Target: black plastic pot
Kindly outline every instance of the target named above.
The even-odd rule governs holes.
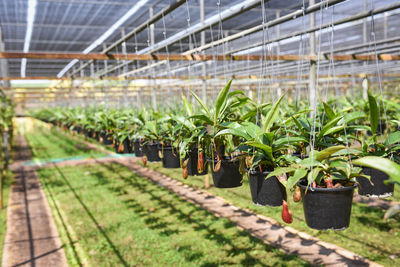
[[[73,131],[74,131],[79,134],[81,133],[82,129],[82,127],[78,126],[74,126]]]
[[[105,132],[102,132],[101,135],[103,140],[103,144],[106,145],[112,145],[113,143],[113,139],[112,135]]]
[[[171,146],[167,146],[162,148],[161,147],[158,149],[162,150],[163,156],[162,160],[162,164],[164,168],[180,168],[180,160],[179,153],[178,149],[175,148]]]
[[[257,170],[250,170],[249,175],[249,182],[253,203],[257,205],[266,206],[266,205],[274,207],[282,205],[283,200],[286,200],[286,196],[287,197],[285,188],[279,181],[275,176],[270,178],[266,179],[266,177],[270,172],[264,171],[266,172],[261,172]]]
[[[143,155],[142,145],[140,139],[134,139],[132,142],[133,148],[133,152],[134,152],[136,157],[142,157]]]
[[[156,162],[161,161],[161,159],[158,152],[159,150],[159,143],[157,142],[151,142],[144,144],[142,147],[143,152],[146,156],[148,161],[152,162]]]
[[[206,160],[204,164],[205,164],[203,172],[199,173],[198,170],[197,166],[198,160],[198,150],[199,149],[195,148],[191,150],[190,150],[186,159],[189,158],[187,166],[188,170],[188,175],[192,176],[203,175],[207,174],[208,172],[208,163]]]
[[[87,129],[86,131],[86,135],[88,138],[92,138],[93,134],[93,131],[91,129]]]
[[[116,153],[121,154],[127,154],[131,153],[131,149],[130,142],[128,138],[125,138],[123,142],[124,151],[122,152],[118,152],[119,143],[118,141],[115,147],[115,149]]]
[[[373,186],[367,178],[361,177],[356,178],[359,184],[358,193],[365,196],[372,197],[376,197],[383,198],[393,196],[394,190],[394,184],[387,184],[389,185],[384,184],[384,181],[389,179],[388,175],[378,170],[366,167],[363,167],[363,171],[362,171],[365,175],[369,175],[371,177],[371,181],[373,184]]]
[[[355,183],[354,185],[341,188],[313,188],[313,190],[309,187],[306,194],[305,192],[307,185],[307,181],[303,179],[296,184],[300,186],[306,223],[310,228],[318,230],[343,230],[349,227],[352,204],[353,192],[357,186]]]
[[[212,166],[211,164],[212,175],[215,187],[220,188],[231,188],[238,187],[242,185],[242,173],[241,175],[239,171],[240,161],[237,159],[232,161],[230,158],[224,158],[221,163],[221,164],[220,168],[218,172],[214,172],[214,168],[217,163],[217,160],[215,159]],[[206,160],[212,164],[212,159]]]
[[[102,133],[98,132],[95,132],[94,139],[98,142],[100,142],[100,134]]]

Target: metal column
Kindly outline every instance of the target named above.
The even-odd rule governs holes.
[[[207,91],[206,74],[206,64],[204,61],[202,64],[202,98],[204,103],[207,103]],[[204,7],[204,0],[200,0],[200,21],[203,25],[204,21],[205,14]],[[204,29],[201,33],[201,46],[204,46],[205,44],[205,33]],[[204,51],[203,50],[202,54],[205,55]]]

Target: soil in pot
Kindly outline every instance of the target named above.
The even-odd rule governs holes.
[[[285,188],[279,181],[276,177],[271,177],[267,179],[266,178],[269,173],[268,171],[262,172],[258,169],[250,170],[249,175],[249,182],[253,203],[257,205],[266,206],[270,206],[274,207],[282,205],[283,200],[286,200],[286,192]]]
[[[132,141],[133,145],[133,152],[134,152],[136,157],[142,157],[143,155],[142,145],[140,139],[135,139]]]
[[[198,165],[198,149],[196,148],[190,150],[187,157],[185,160],[188,158],[189,159],[187,165],[188,171],[188,175],[195,176],[200,175],[204,175],[208,173],[208,164],[207,160],[204,164],[205,164],[203,172],[199,173],[198,170],[197,163]]]
[[[143,153],[146,155],[148,161],[151,162],[156,162],[161,161],[161,159],[158,152],[159,150],[159,143],[157,142],[148,142],[142,146]]]
[[[300,186],[306,223],[310,228],[318,230],[343,230],[349,227],[352,204],[353,193],[357,185],[355,184],[347,185],[340,188],[308,188],[307,193],[306,193],[307,184],[307,180],[304,179],[298,182],[298,186]],[[343,181],[334,180],[334,184]]]
[[[171,146],[166,146],[162,148],[159,149],[162,150],[163,156],[162,160],[162,164],[164,168],[180,168],[180,160],[179,153],[178,149],[175,148]]]
[[[394,190],[394,184],[385,184],[384,181],[389,179],[388,175],[378,170],[366,167],[363,167],[363,173],[370,176],[372,184],[370,182],[367,178],[361,177],[356,178],[359,184],[358,193],[362,195],[375,198],[379,197],[380,198],[384,198],[388,197],[393,196]]]
[[[243,178],[239,171],[240,164],[240,160],[236,159],[232,161],[230,157],[225,157],[221,162],[220,168],[216,173],[213,168],[216,166],[218,161],[215,159],[213,163],[212,160],[208,159],[209,163],[211,164],[212,174],[213,179],[215,187],[220,188],[231,188],[238,187],[242,185],[242,180]]]

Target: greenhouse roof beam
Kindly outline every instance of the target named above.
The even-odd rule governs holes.
[[[11,52],[0,52],[0,58],[13,59],[19,58],[40,59],[46,59],[50,60],[59,59],[95,60],[128,60],[151,61],[169,60],[170,61],[206,61],[211,60],[222,61],[226,60],[243,61],[258,61],[263,58],[267,60],[298,61],[299,60],[315,60],[319,59],[324,60],[328,60],[332,58],[336,61],[343,61],[354,60],[367,61],[375,57],[375,53],[369,54],[361,54],[357,53],[353,54],[334,54],[332,57],[329,53],[317,55],[304,55],[292,54],[270,55],[265,55],[264,57],[261,55],[205,55],[197,54],[193,55],[169,54],[137,54],[133,53],[125,54],[110,54],[92,53],[88,54],[78,53],[49,53],[31,52],[27,53]],[[378,54],[378,59],[385,61],[395,61],[400,60],[400,54]]]

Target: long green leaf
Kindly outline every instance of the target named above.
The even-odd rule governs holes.
[[[328,130],[329,130],[337,124],[339,120],[340,120],[344,117],[342,116],[338,116],[334,118],[329,121],[321,130],[318,135],[318,138],[322,138]]]
[[[191,93],[202,107],[202,108],[205,112],[210,118],[211,114],[210,111],[203,101],[192,91],[191,92]]]
[[[396,131],[398,132],[391,133],[386,140],[385,143],[386,146],[391,145],[396,143],[400,143],[400,131]]]
[[[353,160],[353,164],[356,165],[367,167],[371,168],[376,169],[385,173],[389,176],[391,180],[400,183],[400,166],[394,162],[388,159],[375,156],[365,156],[367,157],[360,158],[356,160]]]
[[[318,152],[316,158],[319,161],[321,161],[328,158],[333,154],[341,150],[346,148],[346,147],[342,145],[337,145],[339,146],[334,146],[330,147]]]
[[[188,116],[192,116],[192,108],[190,104],[187,100],[185,96],[182,93],[182,98],[186,112]]]
[[[215,107],[214,121],[216,122],[220,114],[219,114],[222,108],[226,105],[227,99],[227,98],[232,81],[231,79],[226,86],[220,91],[216,100]]]
[[[291,189],[292,188],[296,185],[299,180],[306,176],[307,172],[307,170],[303,169],[297,169],[294,174],[294,175],[289,177],[286,186],[287,190]]]
[[[279,106],[281,102],[285,95],[282,95],[280,98],[271,108],[262,122],[263,132],[269,132],[270,128],[274,122],[279,112]]]
[[[281,167],[279,168],[278,168],[271,172],[269,174],[266,178],[269,178],[275,176],[279,176],[285,173],[289,173],[297,170],[297,168],[293,167]]]
[[[371,130],[372,134],[376,134],[377,129],[379,121],[379,111],[375,97],[370,94],[370,92],[368,92],[368,100],[369,104],[370,118]]]
[[[332,120],[336,115],[332,109],[327,103],[323,102],[323,106],[324,106],[325,113],[329,120]]]

